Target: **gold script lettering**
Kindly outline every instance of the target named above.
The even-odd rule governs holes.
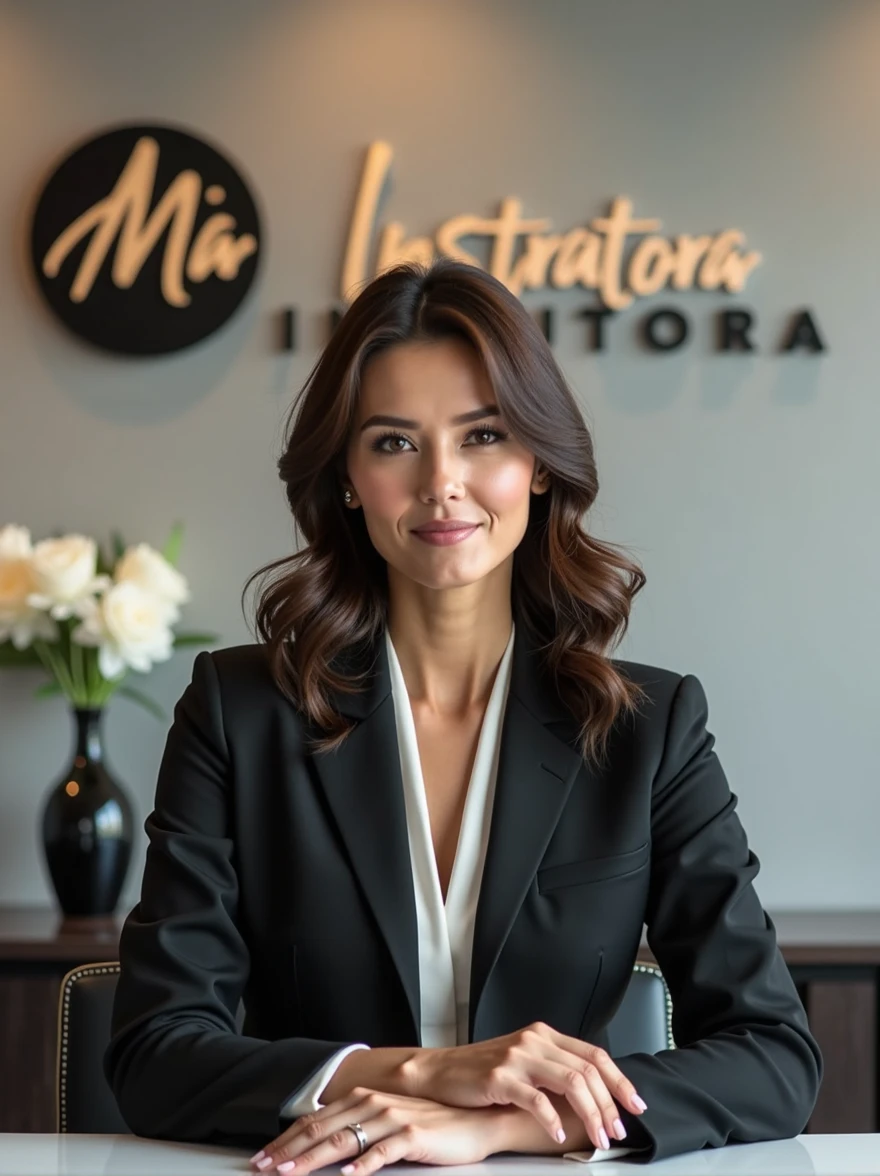
[[[88,295],[114,240],[118,239],[110,277],[119,288],[130,288],[165,229],[170,229],[162,258],[160,284],[163,297],[172,307],[188,306],[192,298],[183,287],[184,272],[191,281],[200,281],[213,272],[226,281],[236,276],[243,260],[257,250],[256,238],[247,232],[236,240],[231,231],[236,223],[228,213],[214,213],[201,227],[186,259],[202,191],[201,177],[192,169],[184,169],[169,186],[150,215],[148,210],[154,189],[160,147],[154,138],[145,135],[137,142],[112,192],[75,219],[59,236],[44,256],[43,271],[48,277],[56,277],[66,257],[81,239],[92,235],[70,289],[71,302],[82,302]],[[226,197],[221,187],[213,186],[206,193],[213,204]]]
[[[714,236],[680,234],[671,241],[657,234],[662,222],[655,218],[632,218],[632,201],[622,196],[613,199],[608,216],[594,218],[589,228],[575,227],[563,234],[550,232],[552,222],[547,218],[523,219],[521,202],[511,196],[501,201],[497,218],[463,213],[443,221],[433,236],[407,237],[404,225],[395,221],[385,226],[380,235],[374,275],[401,261],[410,259],[430,263],[438,254],[487,269],[515,295],[549,285],[562,290],[577,285],[598,291],[603,304],[614,311],[630,306],[634,297],[652,295],[668,283],[678,290],[693,288],[716,289],[741,290],[751,270],[762,261],[760,252],[739,252],[745,236],[738,230],[725,230]],[[345,249],[340,294],[346,303],[369,278],[369,252],[382,192],[394,157],[388,142],[375,141],[368,149]],[[487,237],[491,243],[487,267],[460,243],[466,237]],[[642,236],[627,262],[623,256],[628,237]]]
[[[629,284],[632,291],[638,296],[646,296],[657,292],[666,284],[675,267],[675,255],[672,247],[666,239],[658,236],[650,236],[643,239],[635,249],[631,258],[629,268]]]

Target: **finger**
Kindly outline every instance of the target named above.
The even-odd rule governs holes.
[[[280,1162],[277,1170],[286,1176],[287,1171],[295,1171],[298,1175],[331,1164],[339,1164],[359,1154],[359,1144],[354,1132],[344,1126],[340,1126],[320,1142],[314,1144],[294,1158]]]
[[[352,1117],[349,1112],[355,1106],[363,1104],[363,1093],[355,1094],[353,1090],[347,1095],[315,1111],[299,1117],[287,1131],[265,1146],[263,1150],[252,1157],[250,1161],[254,1168],[264,1173],[271,1171],[275,1164],[297,1156],[308,1147],[316,1144],[322,1140],[341,1122],[358,1121],[356,1116]]]
[[[326,1140],[305,1152],[296,1160],[295,1169],[296,1173],[339,1162],[345,1157],[359,1157],[359,1142],[353,1131],[346,1126],[341,1126],[328,1136]],[[378,1151],[373,1161],[378,1168],[387,1162],[387,1143],[399,1133],[407,1134],[411,1129],[402,1123],[396,1112],[387,1108],[372,1118],[362,1117],[357,1119],[369,1141],[364,1157],[371,1151]],[[279,1167],[279,1171],[286,1173],[287,1169]]]
[[[612,1095],[605,1075],[594,1062],[585,1060],[576,1055],[565,1050],[560,1050],[560,1064],[579,1071],[583,1075],[601,1115],[607,1137],[620,1140],[626,1138],[626,1130],[620,1117],[618,1107]],[[541,1071],[539,1066],[532,1064],[529,1077],[536,1085],[540,1084]],[[602,1143],[607,1148],[608,1144]]]
[[[603,1146],[607,1149],[610,1145],[609,1137],[615,1139],[623,1139],[626,1135],[626,1130],[620,1117],[617,1105],[612,1097],[598,1068],[590,1062],[581,1062],[583,1075],[598,1109],[603,1121],[604,1139]]]
[[[586,1063],[574,1056],[572,1065],[565,1066],[544,1058],[529,1058],[527,1081],[502,1077],[492,1095],[494,1102],[512,1103],[533,1114],[546,1130],[552,1121],[551,1138],[560,1142],[559,1132],[563,1131],[561,1119],[551,1101],[539,1088],[543,1087],[564,1096],[584,1124],[590,1138],[597,1148],[609,1147],[603,1136],[603,1119],[581,1069]],[[553,1119],[545,1112],[548,1105]]]
[[[403,1128],[398,1128],[395,1134],[389,1136],[370,1148],[359,1158],[350,1162],[341,1168],[342,1176],[369,1176],[386,1165],[407,1159],[412,1160],[416,1159],[416,1133],[413,1127],[408,1126]]]
[[[561,1117],[550,1099],[537,1086],[511,1078],[498,1084],[497,1095],[493,1096],[497,1102],[515,1105],[532,1114],[555,1142],[563,1142],[565,1138]]]
[[[607,1149],[610,1145],[603,1123],[603,1116],[583,1072],[585,1063],[576,1057],[573,1065],[564,1065],[545,1059],[533,1059],[529,1069],[529,1080],[534,1083],[564,1096],[583,1123],[590,1139],[597,1148]]]
[[[610,1093],[618,1102],[636,1114],[642,1114],[647,1108],[644,1100],[640,1098],[633,1083],[622,1073],[608,1053],[600,1047],[566,1035],[551,1029],[551,1040],[559,1047],[593,1064],[599,1071]]]

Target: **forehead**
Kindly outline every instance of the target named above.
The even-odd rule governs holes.
[[[364,416],[383,408],[406,404],[412,409],[417,405],[427,410],[433,407],[448,410],[449,406],[484,400],[491,386],[481,360],[474,348],[463,340],[452,338],[426,342],[408,342],[388,347],[368,361],[362,376],[358,415]]]

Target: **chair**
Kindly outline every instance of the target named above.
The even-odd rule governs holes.
[[[120,969],[118,960],[76,966],[63,977],[59,997],[56,1078],[56,1131],[62,1133],[131,1134],[103,1073],[103,1055],[111,1037],[111,1017],[115,990]]]
[[[61,1133],[130,1134],[103,1073],[103,1055],[109,1042],[113,999],[120,967],[117,961],[78,965],[68,972],[62,981],[59,999],[56,1083],[56,1130]],[[637,962],[622,1002],[608,1026],[609,1051],[614,1057],[633,1052],[655,1053],[674,1046],[671,1025],[672,1008],[670,996],[659,967]]]
[[[616,1058],[635,1052],[656,1053],[666,1049],[675,1049],[675,1043],[672,1028],[672,1001],[665,979],[657,965],[637,962],[622,1001],[607,1027],[609,1045],[608,1052]]]

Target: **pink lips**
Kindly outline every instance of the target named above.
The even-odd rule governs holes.
[[[460,542],[468,537],[477,530],[479,524],[471,524],[461,520],[439,520],[412,531],[416,536],[423,541],[433,545],[444,546]]]

